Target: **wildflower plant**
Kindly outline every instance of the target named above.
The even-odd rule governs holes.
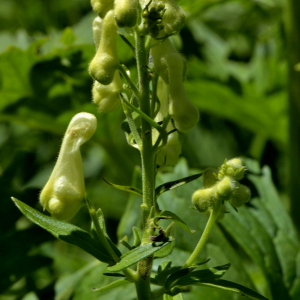
[[[208,168],[204,172],[163,184],[157,187],[155,180],[157,172],[166,166],[176,165],[182,150],[178,132],[187,132],[199,122],[199,111],[189,100],[183,85],[187,68],[185,59],[175,48],[169,37],[179,32],[185,21],[185,12],[172,0],[153,1],[143,0],[91,0],[92,7],[98,15],[93,22],[93,30],[96,53],[89,66],[89,72],[94,81],[92,89],[93,102],[98,108],[100,113],[108,113],[121,105],[124,111],[125,119],[122,125],[129,145],[137,149],[141,154],[142,189],[111,184],[115,187],[139,195],[144,200],[141,206],[143,222],[133,227],[134,242],[130,244],[124,237],[121,242],[129,249],[123,254],[109,237],[105,227],[105,218],[100,208],[96,209],[85,191],[84,178],[80,150],[80,146],[91,138],[97,127],[96,116],[83,112],[75,115],[68,126],[55,167],[47,183],[40,194],[40,204],[50,213],[51,217],[38,212],[15,198],[13,200],[17,206],[28,218],[60,239],[78,246],[102,262],[107,264],[107,276],[122,277],[107,286],[98,288],[91,292],[101,292],[128,284],[135,284],[138,300],[160,299],[183,299],[185,287],[195,285],[222,289],[255,299],[267,299],[254,291],[236,283],[220,279],[229,268],[230,264],[203,269],[198,267],[209,261],[199,263],[195,262],[208,237],[213,225],[224,217],[227,204],[237,208],[250,200],[251,193],[249,188],[239,183],[246,171],[241,159],[235,158],[225,162],[219,169]],[[167,257],[173,250],[175,242],[174,224],[181,226],[191,235],[192,232],[181,218],[172,212],[160,209],[159,196],[164,193],[197,179],[203,175],[204,189],[195,190],[192,196],[193,208],[208,215],[207,224],[194,250],[183,265],[174,266],[171,261],[163,261],[156,272],[152,271],[153,259]],[[135,56],[138,79],[136,83],[129,71],[118,58],[115,38],[118,33]],[[91,219],[91,229],[89,233],[67,222],[72,218],[83,204],[87,206]],[[165,228],[160,223],[161,219],[173,221]],[[123,34],[119,32],[125,32],[133,38],[134,46]],[[185,204],[189,206],[189,198]],[[207,216],[199,215],[199,219]]]

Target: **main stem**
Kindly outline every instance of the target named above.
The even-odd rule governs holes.
[[[152,206],[155,206],[155,181],[154,156],[152,142],[152,127],[148,122],[143,119],[141,120],[142,130],[141,134],[142,142],[141,154],[142,170],[143,192],[143,203],[142,207],[143,211],[143,225],[144,223],[142,245],[149,243],[149,238],[153,230],[150,228],[148,220],[149,214]],[[150,95],[149,78],[147,66],[148,62],[148,54],[145,48],[145,37],[140,35],[139,31],[137,29],[135,33],[136,58],[139,82],[140,98],[140,110],[150,117],[151,117],[150,103]],[[150,280],[151,268],[152,270],[153,257],[149,257],[144,259],[138,263],[137,274],[138,278],[135,283],[137,292],[138,300],[151,300]]]

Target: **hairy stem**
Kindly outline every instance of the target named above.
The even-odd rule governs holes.
[[[146,244],[149,243],[149,238],[153,230],[151,229],[148,221],[148,217],[152,206],[155,206],[155,181],[154,156],[152,142],[152,125],[143,118],[141,120],[142,130],[141,134],[142,144],[141,154],[142,168],[143,194],[143,216],[144,214],[143,223],[144,227],[142,244]],[[149,117],[151,117],[150,102],[150,89],[149,85],[150,81],[148,74],[147,63],[148,65],[148,54],[145,48],[145,37],[139,34],[138,30],[135,31],[135,45],[138,75],[140,95],[139,100],[140,110]],[[151,299],[150,280],[150,276],[152,267],[153,257],[148,257],[138,263],[137,274],[138,278],[135,282],[138,300],[147,300]]]
[[[217,202],[211,213],[205,228],[199,241],[197,245],[192,253],[186,262],[182,267],[183,268],[187,268],[191,266],[198,256],[202,249],[206,243],[213,226],[214,225],[216,221],[222,205],[221,201],[217,201]]]

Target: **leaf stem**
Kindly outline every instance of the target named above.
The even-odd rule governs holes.
[[[190,267],[196,259],[204,246],[206,243],[212,228],[216,221],[220,211],[222,205],[222,201],[217,201],[217,202],[211,212],[208,221],[200,239],[197,245],[192,253],[186,262],[182,267],[182,269]]]
[[[138,89],[134,83],[131,79],[124,67],[122,65],[118,65],[118,67],[117,67],[120,72],[123,76],[129,85],[135,95],[139,100],[140,98],[140,93]]]
[[[98,237],[101,243],[105,248],[110,255],[114,260],[116,262],[118,262],[120,260],[119,258],[109,244],[100,226],[99,221],[97,217],[96,211],[92,202],[86,195],[84,198],[90,214],[91,218],[96,230],[97,234]]]

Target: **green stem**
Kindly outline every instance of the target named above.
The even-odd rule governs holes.
[[[155,196],[155,180],[154,157],[152,142],[152,127],[150,123],[143,118],[141,118],[142,132],[141,131],[142,145],[141,153],[142,169],[143,193],[143,216],[144,214],[143,223],[143,235],[142,244],[146,244],[149,243],[149,238],[153,230],[151,229],[148,221],[148,217],[152,206],[155,206],[156,201]],[[147,68],[148,60],[148,53],[145,48],[145,37],[140,35],[138,29],[135,32],[135,43],[137,67],[139,83],[140,93],[139,103],[141,112],[151,119],[150,100],[150,89],[149,85],[150,81]],[[152,256],[144,259],[138,263],[137,274],[138,277],[135,283],[137,294],[137,300],[151,300],[150,277],[153,260]]]
[[[135,95],[139,100],[140,97],[140,93],[133,81],[131,79],[124,67],[122,65],[118,65],[118,69],[125,79],[129,85]]]
[[[157,100],[157,91],[158,79],[159,77],[157,73],[155,73],[152,81],[152,91],[151,108],[151,113],[152,117],[155,117],[155,107]]]
[[[186,262],[182,267],[182,269],[190,267],[196,259],[204,246],[206,243],[212,228],[216,221],[222,205],[221,201],[217,201],[217,202],[211,213],[205,228],[199,241],[196,247]]]
[[[123,110],[126,116],[130,129],[135,140],[138,146],[138,149],[141,149],[142,147],[142,141],[137,129],[137,128],[132,116],[132,112],[129,107],[127,103],[124,102],[124,95],[123,97],[121,93],[122,102],[123,106]]]

